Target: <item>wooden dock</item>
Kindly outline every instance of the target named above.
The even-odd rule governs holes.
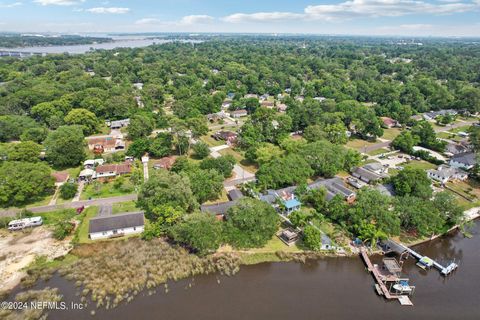
[[[399,295],[391,293],[385,284],[384,277],[379,271],[372,263],[364,247],[360,249],[361,256],[365,263],[369,272],[373,275],[376,283],[375,288],[378,294],[383,296],[389,300],[397,300],[403,305],[413,306],[413,304],[408,296],[403,295]]]
[[[452,272],[458,268],[457,264],[453,262],[451,263],[446,267],[445,267],[439,263],[432,259],[424,256],[410,248],[400,243],[394,243],[399,246],[404,248],[406,252],[420,261],[424,258],[426,258],[430,259],[433,263],[433,267],[440,271],[440,272],[443,276],[447,276],[452,273]]]

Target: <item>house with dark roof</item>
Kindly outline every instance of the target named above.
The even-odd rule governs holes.
[[[457,154],[453,156],[450,160],[450,166],[456,168],[467,170],[471,169],[475,166],[476,162],[475,154],[472,152],[464,152],[466,153]]]
[[[224,216],[231,207],[234,206],[237,201],[238,200],[234,200],[232,201],[218,203],[210,205],[201,205],[201,211],[207,213],[215,214],[217,216]]]
[[[364,166],[355,168],[352,172],[352,176],[370,184],[375,183],[389,176],[386,173],[386,169],[380,164],[376,163],[372,163]]]
[[[451,156],[467,152],[469,151],[467,146],[463,145],[459,143],[449,142],[446,146],[445,153],[446,155]]]
[[[345,186],[343,180],[337,177],[329,179],[319,179],[312,183],[307,186],[307,189],[312,190],[322,188],[322,187],[326,189],[327,193],[326,197],[329,202],[332,199],[337,195],[339,195],[345,199],[349,203],[353,203],[356,198],[356,193]]]
[[[141,233],[144,231],[144,212],[137,212],[135,213],[131,213],[117,214],[109,216],[92,218],[89,222],[89,238],[92,240],[105,239]]]
[[[231,201],[233,201],[237,200],[241,198],[243,198],[243,194],[240,190],[236,189],[231,189],[233,190],[228,191],[228,196]]]

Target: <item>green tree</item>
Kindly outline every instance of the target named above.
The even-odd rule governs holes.
[[[201,141],[193,145],[193,150],[194,154],[197,159],[203,159],[207,157],[210,153],[209,145]]]
[[[322,243],[321,240],[321,233],[318,229],[313,226],[309,225],[308,225],[304,228],[303,233],[303,242],[306,247],[310,250],[317,251],[321,250]]]
[[[46,138],[48,133],[47,129],[40,127],[36,127],[32,128],[28,128],[23,131],[20,137],[21,141],[32,141],[39,144],[43,142]]]
[[[254,199],[243,198],[227,211],[227,221],[225,227],[227,238],[231,244],[238,248],[245,248],[260,247],[266,244],[273,236],[278,229],[279,223],[279,219],[277,214],[273,208],[268,204],[262,201]]]
[[[169,234],[174,240],[196,250],[201,256],[216,251],[220,245],[222,240],[222,233],[223,227],[221,222],[216,219],[213,215],[202,213],[193,213],[193,214],[185,216],[181,221],[170,229]]]
[[[164,157],[169,155],[172,151],[173,143],[173,139],[170,133],[159,133],[150,143],[148,148],[150,155],[154,156],[155,157]]]
[[[127,130],[129,139],[134,140],[147,137],[151,134],[154,128],[154,119],[150,116],[142,114],[135,114],[131,119]]]
[[[200,168],[206,170],[214,169],[215,170],[222,174],[224,178],[227,178],[231,176],[233,168],[236,162],[232,155],[225,155],[227,156],[223,156],[216,158],[212,158],[210,157],[205,159],[200,162]]]
[[[410,154],[414,152],[413,147],[418,144],[420,140],[418,136],[414,135],[409,131],[403,131],[402,133],[395,138],[392,142],[392,147],[394,148]]]
[[[151,140],[147,138],[141,138],[132,142],[128,147],[126,154],[130,156],[132,156],[138,159],[140,159],[143,155],[149,151],[150,147]]]
[[[314,212],[315,211],[304,208],[299,209],[301,210],[297,210],[291,213],[288,217],[294,227],[298,227],[302,228],[306,226],[307,226],[308,222],[314,217]]]
[[[432,195],[431,181],[428,177],[425,171],[421,169],[409,168],[408,167],[403,170],[397,175],[391,179],[397,195],[402,196],[410,195],[424,199],[430,199]]]
[[[402,227],[410,231],[416,231],[420,237],[430,236],[439,231],[443,227],[444,221],[439,211],[431,201],[426,201],[420,198],[409,196],[398,197],[395,202],[395,209],[399,216],[402,222]]]
[[[84,135],[81,127],[77,126],[63,126],[49,133],[44,143],[46,151],[46,159],[56,167],[67,167],[76,166],[82,162],[85,158],[84,143]]]
[[[138,197],[137,205],[145,211],[148,218],[153,220],[158,209],[155,209],[167,205],[186,212],[192,212],[198,205],[192,192],[189,178],[180,176],[180,175],[163,170],[156,170],[151,176],[142,186],[140,189]]]
[[[75,183],[64,183],[60,188],[60,195],[63,200],[72,199],[75,195],[77,191],[78,187],[79,186]]]
[[[34,142],[30,141],[26,141],[28,142],[24,142],[12,144],[8,147],[7,156],[8,160],[11,161],[38,162],[40,159],[40,154],[42,147]]]
[[[82,127],[84,135],[89,135],[95,133],[98,129],[99,121],[94,113],[89,111],[85,109],[80,108],[78,109],[73,109],[65,116],[64,120],[66,124],[71,125],[77,125]]]
[[[306,181],[314,173],[309,164],[299,155],[293,154],[289,154],[283,157],[271,159],[273,160],[261,166],[260,167],[256,174],[260,186],[264,189],[272,188],[275,189],[302,183]]]
[[[52,192],[54,188],[54,180],[51,174],[50,169],[46,164],[42,163],[14,162],[6,161],[0,167],[0,206],[18,206],[33,202]]]
[[[209,200],[213,200],[217,199],[220,195],[223,189],[223,184],[224,178],[221,173],[213,169],[207,170],[195,169],[187,172],[187,176],[189,177],[191,185],[192,191],[198,202],[199,203],[203,203]]]

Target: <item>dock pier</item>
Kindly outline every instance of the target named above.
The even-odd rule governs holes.
[[[376,292],[380,295],[384,297],[389,300],[398,300],[401,305],[408,306],[414,306],[410,299],[407,295],[397,294],[393,293],[388,289],[386,284],[387,282],[396,283],[400,280],[398,277],[390,275],[391,276],[386,276],[381,274],[377,266],[373,265],[369,257],[365,248],[361,248],[360,251],[361,256],[365,263],[368,271],[372,274],[376,282],[375,287]]]
[[[393,240],[389,240],[389,243],[397,246],[401,248],[410,255],[417,259],[419,261],[417,264],[420,268],[428,267],[428,268],[433,266],[436,269],[444,276],[448,276],[449,275],[458,268],[457,264],[453,262],[449,264],[449,265],[445,267],[431,258],[424,256],[410,248],[400,243],[394,242]],[[424,261],[429,261],[428,265],[422,262]]]

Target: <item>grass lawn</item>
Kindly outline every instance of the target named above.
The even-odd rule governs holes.
[[[370,152],[367,153],[368,155],[373,156],[379,155],[389,152],[390,150],[383,148],[379,148],[381,149],[374,150]]]
[[[459,127],[449,130],[449,132],[454,133],[463,132],[461,131],[466,132],[467,132],[471,126],[472,125],[467,125]]]
[[[113,188],[113,180],[112,182],[102,183],[97,185],[99,189],[95,189],[97,188],[94,183],[89,183],[91,184],[86,185],[81,195],[81,200],[84,200],[100,198],[105,198],[125,195],[133,193],[133,191],[125,191],[118,189]]]
[[[225,144],[225,142],[220,140],[216,140],[209,135],[205,135],[205,136],[200,137],[200,140],[204,141],[206,143],[210,146],[219,146]]]
[[[284,243],[275,235],[274,235],[272,239],[268,241],[266,245],[263,247],[259,248],[255,248],[248,250],[249,252],[254,253],[274,253],[278,251],[289,252],[298,252],[302,250],[295,244],[291,246],[289,246]]]
[[[347,147],[361,151],[366,147],[376,144],[376,142],[373,142],[360,139],[351,139],[346,145]]]
[[[65,170],[69,173],[69,178],[74,178],[74,179],[78,177],[79,174],[82,169],[82,168],[80,165],[79,167],[69,168]]]
[[[84,216],[80,225],[76,232],[76,236],[78,240],[78,243],[82,244],[83,243],[89,243],[93,242],[88,238],[88,233],[89,223],[90,219],[96,216],[98,212],[98,207],[88,207],[90,208],[86,208],[82,214]]]
[[[453,190],[470,199],[475,201],[476,200],[480,199],[480,191],[478,183],[475,182],[470,180],[466,180],[468,181],[460,181],[453,183],[447,183],[447,186]]]
[[[414,160],[407,163],[401,165],[405,167],[403,168],[412,168],[426,170],[433,169],[437,168],[437,166],[433,164],[426,161],[420,160]]]
[[[221,150],[218,152],[222,155],[232,155],[240,166],[246,170],[250,172],[254,173],[259,170],[258,169],[257,165],[246,160],[242,154],[230,148],[225,149]]]
[[[458,135],[452,133],[446,132],[441,132],[437,133],[437,135],[438,138],[447,139],[453,139],[459,136],[456,136]]]
[[[35,216],[41,216],[45,225],[53,225],[57,223],[65,220],[69,220],[78,215],[75,209],[62,209],[64,210],[59,210],[48,212],[43,213],[35,214]]]
[[[389,140],[392,140],[399,135],[400,135],[401,131],[399,128],[390,128],[388,129],[384,129],[384,133],[382,137],[381,138]]]
[[[45,198],[38,199],[34,202],[27,205],[26,207],[28,208],[33,207],[44,206],[48,205],[53,196],[53,194],[43,197]]]
[[[140,209],[136,207],[136,202],[134,201],[127,201],[129,202],[125,202],[117,203],[113,204],[112,209],[112,214],[124,213],[129,212],[135,212],[140,211]]]

